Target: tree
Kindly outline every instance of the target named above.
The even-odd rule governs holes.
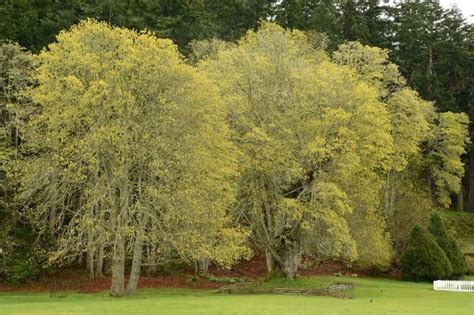
[[[260,20],[266,19],[272,14],[273,0],[222,0],[218,1],[210,0],[204,0],[205,8],[213,16],[214,32],[209,35],[228,41],[233,41],[237,40],[245,34],[250,29],[256,28],[259,24]],[[191,38],[194,39],[206,39],[206,37],[201,37],[199,38]]]
[[[201,63],[200,68],[211,75],[220,87],[230,113],[228,118],[234,132],[234,141],[244,154],[240,160],[242,173],[238,193],[238,204],[239,216],[253,231],[253,239],[261,249],[266,251],[271,272],[281,273],[290,278],[295,277],[302,254],[319,258],[338,257],[351,261],[356,257],[355,244],[350,233],[346,217],[354,207],[349,183],[354,184],[358,178],[370,178],[376,175],[376,170],[385,167],[384,162],[391,149],[388,113],[377,99],[377,92],[360,80],[351,69],[332,63],[324,52],[314,49],[304,33],[297,31],[286,31],[274,24],[264,23],[258,32],[250,32],[240,40],[238,47],[222,50],[213,58]],[[378,188],[367,181],[368,185],[357,186],[361,194],[374,195]]]
[[[13,107],[24,109],[30,101],[23,94],[23,90],[32,85],[32,55],[17,44],[8,42],[0,44],[0,248],[4,251],[0,258],[0,275],[4,275],[8,278],[13,277],[11,270],[14,264],[23,261],[35,263],[35,235],[27,225],[16,215],[13,200],[15,192],[15,177],[12,171],[12,166],[17,158],[20,139],[18,128],[22,117],[13,111]],[[19,283],[27,279],[18,279]]]
[[[425,229],[416,224],[411,233],[410,242],[409,246],[403,254],[401,261],[401,268],[404,280],[425,281],[430,281],[442,279],[448,279],[451,275],[453,270],[450,261],[442,249],[437,243],[434,237]]]
[[[188,46],[189,52],[188,56],[191,63],[196,64],[201,61],[211,58],[215,58],[219,51],[227,49],[233,47],[234,43],[221,40],[216,38],[213,38],[209,40],[195,40],[191,42]]]
[[[387,18],[390,7],[380,0],[360,1],[296,0],[283,0],[281,1],[275,1],[275,21],[284,27],[294,29],[298,29],[306,31],[314,31],[325,33],[330,40],[329,50],[333,51],[341,44],[347,41],[358,41],[367,45],[383,47],[388,48],[389,43],[390,23]]]
[[[33,84],[32,76],[33,64],[33,56],[23,48],[15,43],[6,42],[0,45],[0,122],[2,129],[2,144],[4,148],[1,153],[7,154],[8,148],[17,149],[20,144],[20,138],[18,132],[18,128],[19,120],[23,117],[15,117],[14,106],[24,108],[29,101],[22,92],[27,88]]]
[[[315,31],[326,35],[329,39],[329,49],[334,50],[344,39],[342,35],[342,14],[340,9],[340,5],[333,1],[323,0],[285,0],[274,3],[274,10],[275,22],[285,28],[294,29],[311,32]]]
[[[458,277],[462,276],[466,274],[468,270],[467,266],[466,261],[463,254],[459,248],[457,243],[455,239],[450,235],[439,214],[435,213],[431,217],[430,225],[428,230],[434,237],[439,246],[442,248],[452,265],[453,269],[453,276]]]
[[[124,295],[125,260],[130,256],[132,262],[131,273],[127,288],[129,294],[135,292],[140,272],[144,244],[159,239],[163,240],[161,246],[173,246],[183,257],[208,258],[227,265],[238,259],[245,246],[245,234],[229,226],[226,210],[234,200],[234,187],[233,178],[236,174],[235,148],[229,140],[230,135],[224,120],[225,114],[217,91],[209,80],[184,63],[171,41],[158,39],[145,32],[139,33],[88,20],[57,36],[57,42],[37,56],[40,63],[35,78],[39,84],[30,92],[33,100],[40,108],[39,113],[30,118],[24,132],[23,159],[17,168],[21,177],[19,198],[27,217],[42,231],[52,233],[57,239],[57,250],[50,256],[51,261],[67,262],[86,251],[90,253],[91,260],[104,252],[112,257],[112,296]],[[228,242],[228,247],[209,248],[216,243],[216,238]]]
[[[333,60],[337,63],[352,68],[361,80],[368,83],[376,89],[378,99],[389,113],[391,146],[387,155],[388,163],[384,169],[380,169],[370,177],[358,179],[356,183],[348,183],[347,189],[351,189],[351,196],[358,199],[359,207],[354,210],[349,219],[352,232],[357,243],[360,256],[358,263],[365,267],[375,267],[382,269],[390,266],[392,255],[390,236],[385,235],[387,218],[390,226],[397,221],[393,219],[397,203],[397,195],[404,186],[403,175],[408,165],[420,152],[420,148],[429,131],[428,115],[431,108],[429,103],[424,102],[411,90],[405,86],[405,81],[398,71],[398,66],[388,61],[388,51],[375,47],[366,46],[355,41],[340,45],[333,55]],[[361,194],[359,188],[361,184],[377,186],[378,193],[370,195]]]
[[[393,18],[392,31],[394,44],[392,55],[393,60],[400,65],[401,71],[411,86],[425,99],[434,101],[437,108],[443,112],[447,110],[466,113],[472,117],[472,113],[469,108],[472,103],[472,80],[471,76],[473,63],[472,54],[472,25],[465,20],[458,9],[443,9],[437,1],[411,1],[399,4],[390,14]],[[464,205],[463,187],[461,187],[460,194],[458,198],[460,207]],[[474,187],[470,182],[474,179],[471,169],[468,174],[469,180],[464,181],[470,187]],[[473,203],[466,208],[474,210],[474,198],[469,197],[469,201]],[[474,196],[474,189],[469,190],[469,196]],[[470,155],[469,160],[473,159],[474,155]],[[474,163],[469,162],[470,169]]]
[[[214,37],[230,40],[239,39],[247,30],[256,27],[259,20],[268,16],[271,6],[272,0],[222,0],[218,1],[200,0],[195,1],[181,0],[108,0],[104,1],[90,0],[65,0],[59,1],[40,0],[36,1],[1,1],[0,6],[0,38],[12,40],[33,51],[37,52],[54,41],[56,35],[61,31],[86,18],[92,18],[110,23],[114,25],[140,30],[147,29],[154,32],[161,37],[171,38],[184,51],[188,43],[193,40],[208,39]]]
[[[465,67],[472,63],[468,54],[469,35],[472,31],[472,26],[468,25],[458,10],[452,9],[444,10],[437,1],[416,1],[411,2],[400,3],[392,13],[394,19],[393,28],[393,40],[396,44],[393,51],[393,57],[396,63],[400,65],[401,71],[407,79],[410,85],[416,89],[424,99],[436,101],[438,108],[442,111],[451,110],[456,111],[463,110],[467,112],[465,95],[463,101],[458,97],[470,89],[466,85]]]
[[[468,131],[469,117],[463,113],[455,113],[447,112],[439,114],[438,119],[438,123],[433,129],[432,137],[427,145],[428,166],[430,171],[429,175],[429,185],[433,185],[434,194],[441,205],[448,207],[451,203],[450,195],[456,194],[460,191],[462,182],[461,181],[464,174],[464,165],[460,157],[465,153],[465,146],[469,144]]]
[[[377,0],[371,1],[346,1],[342,2],[310,0],[283,0],[276,4],[276,21],[285,27],[324,32],[331,38],[330,51],[335,50],[338,45],[347,41],[357,41],[374,46],[390,49],[391,61],[399,65],[401,74],[406,78],[410,87],[417,91],[423,99],[433,101],[436,108],[442,112],[450,110],[456,112],[462,111],[472,116],[469,106],[472,102],[472,79],[470,75],[472,67],[472,25],[465,20],[458,9],[443,9],[438,1],[402,1],[393,6]],[[463,186],[459,188],[458,207],[464,208]],[[468,195],[474,196],[474,187]],[[474,206],[474,198],[469,199]],[[428,121],[438,119],[429,117]],[[471,169],[468,174],[474,174]]]
[[[467,117],[463,114],[447,112],[438,114],[432,103],[422,100],[417,93],[407,86],[396,65],[389,61],[387,50],[363,45],[357,42],[350,42],[341,46],[333,53],[333,58],[337,63],[348,66],[355,70],[361,79],[368,82],[377,89],[379,99],[390,113],[391,132],[394,148],[389,157],[391,166],[381,175],[385,178],[383,191],[384,215],[388,220],[398,249],[405,247],[407,235],[414,224],[421,223],[430,216],[429,203],[438,203],[446,207],[450,205],[452,195],[459,192],[464,169],[461,158],[465,151],[465,147],[468,142],[467,135]],[[418,207],[416,211],[409,210],[412,206],[406,203],[409,200],[417,200]],[[407,225],[402,216],[416,218]],[[416,191],[417,196],[412,195]]]

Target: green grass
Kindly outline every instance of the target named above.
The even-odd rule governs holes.
[[[462,251],[465,253],[468,265],[470,272],[474,274],[474,213],[461,212],[455,211],[443,211],[443,215],[446,220],[448,224],[447,225],[449,229],[453,230],[456,238]]]
[[[153,289],[141,290],[136,296],[118,299],[108,297],[106,292],[95,294],[83,294],[71,293],[65,298],[50,298],[47,293],[0,293],[0,315],[21,314],[50,315],[61,314],[170,314],[176,315],[183,314],[356,314],[474,314],[474,293],[462,293],[433,291],[431,283],[422,284],[381,279],[342,278],[332,277],[312,277],[291,281],[283,279],[274,279],[261,285],[280,287],[296,286],[307,287],[322,287],[332,282],[343,281],[352,281],[356,285],[354,300],[342,300],[330,297],[324,297],[269,295],[230,295],[213,293],[209,291],[201,291],[182,289]]]

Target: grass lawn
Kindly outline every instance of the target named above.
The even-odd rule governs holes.
[[[334,281],[352,281],[355,285],[355,299],[343,300],[330,297],[319,297],[276,295],[230,295],[214,293],[210,291],[183,289],[152,289],[142,290],[135,296],[118,299],[108,297],[107,293],[87,294],[70,293],[65,298],[52,298],[46,293],[0,293],[0,315],[21,314],[151,314],[272,314],[474,314],[474,293],[434,292],[430,283],[423,284],[381,279],[373,279],[322,277],[309,277],[292,281],[276,279],[264,283],[265,286],[286,287],[292,286],[311,287],[322,287]]]

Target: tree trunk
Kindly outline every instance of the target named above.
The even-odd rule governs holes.
[[[104,245],[100,245],[99,250],[97,254],[96,267],[95,276],[98,277],[103,277],[104,256]]]
[[[268,273],[271,273],[273,269],[274,265],[274,260],[272,255],[271,255],[270,251],[266,250],[265,249],[266,260],[266,264]]]
[[[124,295],[124,286],[125,282],[124,278],[125,250],[125,243],[124,239],[122,235],[120,235],[121,231],[118,231],[115,239],[113,251],[112,272],[112,278],[111,291],[110,293],[112,296],[119,297]]]
[[[95,278],[94,267],[94,252],[92,248],[88,248],[86,255],[87,256],[86,263],[89,276],[90,279],[94,279]]]
[[[461,185],[459,193],[457,199],[457,210],[460,211],[464,211],[464,187],[462,182]]]
[[[433,68],[434,63],[433,62],[433,48],[430,46],[428,50],[429,58],[428,63],[427,76],[427,80],[428,84],[427,87],[427,91],[429,96],[429,100],[433,100],[433,86],[432,81],[433,83],[433,77],[434,73]]]
[[[199,268],[198,272],[202,275],[203,274],[207,274],[209,271],[209,260],[207,259],[203,259],[198,262]]]
[[[435,200],[434,199],[433,186],[431,174],[428,174],[427,177],[427,186],[429,198],[432,203],[434,203]]]
[[[83,267],[83,258],[84,254],[81,252],[78,256],[78,265],[81,267]]]
[[[55,239],[56,225],[56,209],[53,208],[51,211],[49,218],[49,224],[50,234],[53,239]]]
[[[386,183],[385,186],[384,207],[384,211],[386,216],[389,217],[391,216],[390,194],[391,190],[390,183],[390,171],[387,175]]]
[[[286,244],[286,245],[283,249],[279,251],[279,257],[274,257],[275,265],[273,269],[273,273],[282,275],[289,279],[294,279],[297,275],[298,268],[300,264],[301,260],[301,247],[298,241],[294,241]]]
[[[127,286],[127,292],[130,296],[135,293],[137,288],[140,275],[142,261],[143,247],[143,238],[139,232],[135,240],[132,264],[129,280]]]
[[[125,244],[126,240],[124,236],[129,217],[129,184],[127,179],[119,186],[119,197],[116,201],[116,207],[121,210],[113,214],[111,218],[111,224],[115,232],[115,236],[113,249],[112,270],[112,274],[111,295],[117,297],[123,296],[125,292],[125,260],[126,256],[125,249]]]

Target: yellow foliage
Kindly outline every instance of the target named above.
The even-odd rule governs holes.
[[[220,89],[228,110],[234,141],[244,154],[240,161],[242,173],[239,188],[239,204],[249,226],[254,232],[257,242],[278,260],[279,243],[283,240],[288,244],[300,243],[304,254],[328,257],[341,257],[352,261],[357,255],[346,217],[353,209],[355,200],[347,192],[345,182],[355,183],[357,178],[389,167],[389,159],[394,150],[390,127],[390,112],[378,99],[378,91],[360,79],[356,73],[348,67],[335,64],[322,52],[314,50],[305,34],[298,31],[287,31],[272,23],[264,23],[257,32],[250,31],[236,46],[219,51],[216,56],[200,63],[200,69],[214,79]],[[371,194],[377,194],[380,186],[368,184],[357,188]]]
[[[150,242],[159,239],[168,241],[159,245],[175,248],[185,258],[201,257],[204,250],[207,258],[228,266],[246,252],[247,231],[230,228],[226,210],[235,200],[235,177],[237,173],[237,150],[230,141],[230,133],[225,122],[226,114],[217,90],[212,82],[183,61],[176,47],[170,40],[158,39],[148,32],[139,33],[125,29],[112,27],[89,19],[58,35],[56,43],[52,44],[37,57],[38,65],[35,78],[39,84],[31,92],[31,97],[39,106],[39,113],[32,118],[24,132],[24,149],[32,152],[31,158],[23,161],[20,200],[31,207],[32,217],[39,224],[47,225],[48,216],[57,219],[50,226],[56,226],[59,239],[61,258],[68,252],[81,253],[91,241],[97,246],[129,242],[140,237]],[[225,239],[227,247],[221,245],[217,251],[212,248]],[[71,224],[62,226],[60,220],[70,220]]]

